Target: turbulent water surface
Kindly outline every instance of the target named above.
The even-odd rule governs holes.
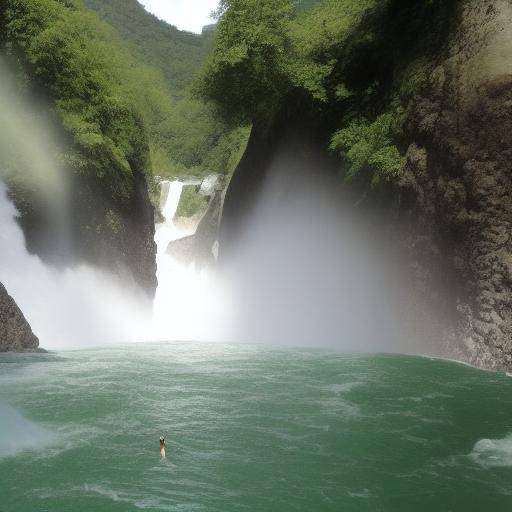
[[[512,379],[450,362],[403,356],[354,356],[302,350],[280,350],[232,344],[158,343],[42,355],[1,355],[0,360],[0,508],[1,512],[218,511],[451,511],[512,510]],[[157,439],[164,433],[168,440],[168,459],[160,462]]]

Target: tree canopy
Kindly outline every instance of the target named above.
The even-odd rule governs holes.
[[[399,0],[330,0],[294,2],[290,0],[222,0],[219,12],[219,20],[213,49],[194,86],[202,97],[215,102],[230,122],[268,123],[279,113],[290,97],[300,98],[305,108],[313,108],[327,117],[338,115],[338,128],[326,144],[332,151],[339,152],[345,161],[344,175],[348,180],[364,174],[374,185],[382,180],[399,180],[405,161],[400,143],[406,102],[428,78],[432,62],[421,57],[442,43],[447,20],[452,17],[446,14],[455,4],[446,0],[416,0],[410,3]]]

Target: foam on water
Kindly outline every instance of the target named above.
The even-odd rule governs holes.
[[[512,434],[508,434],[507,436],[501,439],[481,439],[476,443],[470,456],[473,461],[484,467],[501,467],[512,466]]]

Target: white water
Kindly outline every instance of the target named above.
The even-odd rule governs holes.
[[[146,337],[149,312],[145,308],[135,284],[118,279],[99,269],[84,265],[63,271],[48,267],[39,258],[27,252],[23,233],[16,221],[17,211],[8,198],[5,187],[0,181],[0,280],[21,309],[40,341],[41,346],[52,349],[74,348],[100,345],[108,342],[137,341]]]
[[[49,349],[64,349],[90,347],[116,342],[182,339],[189,340],[208,340],[221,339],[222,316],[218,314],[221,309],[220,293],[214,283],[214,277],[206,271],[196,271],[193,265],[185,266],[165,253],[170,241],[193,234],[193,230],[184,230],[177,227],[173,221],[179,202],[183,186],[180,182],[166,183],[170,189],[163,208],[165,222],[156,226],[157,259],[159,284],[153,306],[153,314],[142,294],[127,273],[122,279],[97,268],[85,265],[63,271],[46,266],[40,258],[27,252],[23,233],[16,220],[18,213],[8,198],[6,188],[0,181],[0,280],[21,309],[40,341],[40,346]]]
[[[154,303],[154,307],[152,337],[156,339],[207,340],[223,339],[223,327],[227,310],[226,303],[218,283],[208,270],[196,270],[193,264],[185,265],[166,253],[170,242],[193,234],[194,230],[181,229],[175,225],[174,219],[184,185],[178,181],[173,182],[161,182],[164,190],[168,187],[168,194],[161,209],[166,221],[156,226],[155,241],[157,245],[157,268],[158,286]]]
[[[512,466],[512,435],[508,435],[501,439],[481,439],[476,443],[470,456],[473,461],[486,468]]]

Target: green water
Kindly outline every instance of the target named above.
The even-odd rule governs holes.
[[[162,343],[43,355],[2,355],[0,364],[0,512],[260,511],[512,511],[512,425],[512,379],[500,374],[484,372],[450,362],[403,356],[351,356],[304,350],[277,350],[240,345]],[[157,440],[162,433],[168,437],[168,459],[160,462]]]

